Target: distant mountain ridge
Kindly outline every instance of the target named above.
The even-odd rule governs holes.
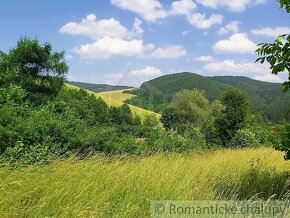
[[[259,113],[267,120],[278,122],[288,120],[290,120],[290,116],[286,114],[290,107],[290,93],[282,93],[282,84],[265,82],[255,80],[245,77],[225,76],[205,77],[194,73],[184,72],[173,74],[165,75],[143,83],[138,90],[135,97],[127,101],[128,103],[154,111],[159,112],[171,101],[175,94],[177,92],[183,89],[190,89],[188,90],[197,89],[204,90],[208,99],[213,100],[218,99],[224,91],[232,87],[237,88],[246,93],[250,101],[251,106],[249,110],[253,113]]]
[[[68,81],[66,81],[66,83],[79,87],[85,89],[95,92],[101,92],[114,91],[126,89],[130,89],[134,87],[126,86],[119,86],[104,84],[96,84],[80,82]]]

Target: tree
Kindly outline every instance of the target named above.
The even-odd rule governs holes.
[[[183,133],[193,127],[202,127],[209,121],[211,112],[211,106],[205,95],[204,91],[199,90],[195,89],[193,90],[183,90],[177,93],[175,97],[168,107],[164,110],[162,114],[161,121],[164,127],[168,129],[173,129]]]
[[[232,88],[225,92],[222,97],[221,100],[222,103],[225,108],[222,112],[220,116],[215,120],[215,126],[218,133],[218,135],[224,145],[227,145],[231,140],[234,136],[238,130],[242,129],[244,125],[246,120],[247,112],[249,105],[248,101],[244,93],[243,93],[237,89]]]
[[[282,34],[284,35],[279,35],[273,43],[262,43],[258,44],[259,48],[256,51],[259,56],[261,56],[256,61],[256,62],[260,62],[262,64],[266,61],[270,64],[270,68],[272,72],[272,74],[276,74],[276,75],[280,72],[288,71],[288,80],[283,83],[285,93],[290,87],[290,35]],[[278,4],[279,3],[281,8],[285,8],[288,14],[290,11],[290,1],[288,0],[278,0]]]
[[[279,72],[288,71],[288,80],[283,83],[284,88],[284,92],[288,91],[290,87],[290,34],[282,34],[284,35],[279,35],[273,43],[260,43],[259,46],[260,46],[256,51],[261,57],[256,60],[256,62],[264,63],[266,59],[266,61],[271,65],[270,70],[271,68],[273,74],[278,74]],[[290,139],[290,124],[284,126],[284,134],[282,138],[281,147],[280,145],[276,145],[277,150],[285,151],[285,160],[289,160],[290,158],[289,137]],[[290,0],[277,0],[281,8],[285,8],[286,12],[290,13]],[[284,39],[286,41],[281,41]]]
[[[130,107],[126,104],[121,105],[123,106],[117,107],[110,107],[109,112],[109,119],[112,124],[123,125],[129,125],[133,124],[133,118],[132,113]]]
[[[44,43],[44,45],[40,45],[38,39],[30,39],[25,37],[20,39],[15,47],[11,49],[7,54],[0,52],[0,68],[1,72],[0,79],[0,85],[3,86],[13,84],[20,85],[28,94],[28,99],[34,104],[40,104],[44,102],[48,99],[57,95],[63,85],[64,80],[64,76],[68,71],[69,68],[66,63],[64,57],[64,52],[52,52],[52,46],[48,43]]]

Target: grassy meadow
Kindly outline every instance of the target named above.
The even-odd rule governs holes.
[[[225,199],[248,199],[254,196],[266,199],[272,197],[281,198],[285,192],[286,175],[290,167],[290,163],[283,160],[283,153],[270,148],[262,148],[228,149],[222,149],[214,151],[204,151],[200,154],[196,153],[182,154],[157,154],[146,157],[127,156],[113,157],[107,157],[99,155],[82,160],[75,158],[57,161],[49,164],[11,170],[7,167],[0,167],[0,211],[1,217],[149,217],[150,200],[202,200]]]

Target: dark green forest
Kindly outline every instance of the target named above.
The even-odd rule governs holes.
[[[193,90],[194,89],[204,90],[207,98],[211,101],[219,99],[222,94],[229,88],[237,88],[246,94],[250,102],[249,111],[261,117],[265,122],[284,122],[290,120],[289,110],[290,106],[290,94],[281,92],[283,89],[281,84],[258,81],[245,77],[222,76],[214,77],[205,77],[192,73],[188,73],[181,73],[166,75],[143,83],[140,88],[133,91],[137,96],[127,101],[128,103],[157,112],[161,112],[174,97],[177,92],[183,89]]]
[[[67,83],[76,86],[80,87],[81,88],[95,92],[100,92],[115,91],[127,89],[130,89],[134,87],[126,86],[109,85],[107,84],[96,84],[80,82],[68,81],[65,82]]]

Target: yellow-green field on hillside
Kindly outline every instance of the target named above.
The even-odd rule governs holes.
[[[130,98],[134,96],[133,95],[125,93],[123,93],[124,90],[115,91],[109,92],[101,92],[97,93],[87,90],[86,90],[88,93],[93,94],[97,97],[101,97],[109,106],[121,106],[125,100]],[[128,104],[133,114],[137,114],[138,115],[142,118],[147,114],[151,114],[157,116],[155,117],[160,118],[160,114],[141,108]],[[80,89],[80,88],[69,84],[65,84],[66,86],[66,87],[74,89]]]
[[[0,211],[1,217],[125,217],[148,217],[150,202],[154,200],[202,200],[225,199],[248,199],[255,195],[268,199],[272,196],[281,197],[285,190],[286,175],[290,168],[290,163],[283,160],[283,154],[270,148],[262,148],[252,149],[247,149],[207,151],[201,154],[194,153],[186,154],[158,154],[147,157],[112,157],[96,156],[82,160],[74,158],[59,161],[43,166],[33,166],[16,170],[10,170],[5,167],[0,168]]]
[[[116,91],[101,92],[97,93],[101,96],[117,100],[123,102],[128,99],[130,99],[135,96],[133,94],[125,93],[123,92],[126,90],[118,90]]]

